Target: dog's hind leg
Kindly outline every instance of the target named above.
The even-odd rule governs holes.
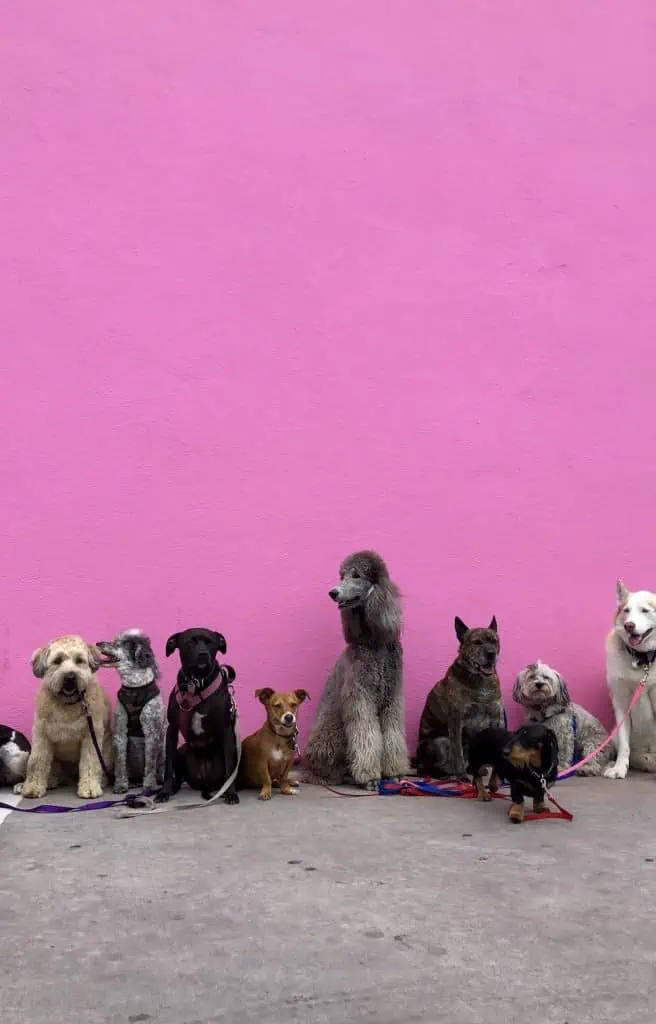
[[[128,730],[128,719],[127,712],[119,701],[116,707],[114,719],[114,735],[113,740],[114,748],[115,778],[113,792],[117,794],[122,794],[128,792],[129,784],[127,762]]]
[[[483,802],[490,802],[492,798],[486,790],[484,780],[481,775],[476,775],[473,780],[477,790],[479,800]]]
[[[347,752],[347,761],[354,784],[368,788],[375,788],[376,783],[381,780],[381,766],[383,747],[383,739],[380,724],[371,697],[365,693],[355,693],[344,704],[344,723]]]
[[[621,722],[617,737],[617,755],[615,763],[605,769],[604,777],[614,779],[624,779],[628,772],[630,756],[630,722],[626,717],[632,694],[623,688],[621,693],[612,693],[612,700],[617,724]]]
[[[157,787],[157,770],[161,747],[161,727],[158,709],[151,709],[148,703],[140,714],[140,722],[144,736],[143,789],[148,792],[154,791]]]
[[[630,760],[630,767],[636,770],[649,773],[656,773],[656,753],[647,751],[638,753],[631,753]]]
[[[397,778],[407,774],[409,770],[409,761],[405,736],[403,706],[400,698],[391,703],[381,714],[380,722],[382,734],[382,758],[381,762],[382,776],[386,778]]]

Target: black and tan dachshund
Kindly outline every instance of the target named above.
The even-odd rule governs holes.
[[[217,654],[226,652],[226,642],[221,633],[202,628],[193,628],[172,635],[167,641],[166,654],[168,658],[177,648],[180,656],[181,665],[176,684],[170,695],[167,714],[168,720],[164,784],[155,797],[156,802],[166,801],[179,790],[183,782],[200,791],[203,798],[207,799],[220,790],[234,773],[235,777],[223,796],[226,804],[238,804],[239,800],[236,786],[237,744],[235,729],[236,709],[229,687],[237,675],[231,666],[218,664]],[[186,742],[178,749],[179,732]]]
[[[556,778],[558,771],[558,744],[553,732],[541,724],[524,725],[514,733],[502,728],[488,728],[475,735],[470,742],[468,772],[472,776],[480,801],[489,801],[498,788],[501,777],[510,784],[512,802],[508,812],[509,820],[515,824],[522,824],[524,817],[524,797],[532,798],[534,813],[541,813],[546,810],[545,801],[547,788]],[[492,767],[489,783],[489,793],[485,788],[482,775],[484,767]]]

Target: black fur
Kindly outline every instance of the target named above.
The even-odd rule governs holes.
[[[200,696],[220,676],[221,682],[218,688],[194,710],[191,721],[197,712],[203,716],[200,736],[189,729],[185,743],[178,749],[181,715],[174,688],[168,701],[165,776],[164,784],[154,800],[162,803],[179,791],[183,782],[200,791],[204,799],[209,799],[213,792],[217,792],[233,772],[237,763],[237,748],[232,701],[229,686],[237,675],[232,667],[218,665],[217,654],[226,652],[226,641],[220,633],[202,628],[193,628],[172,635],[166,643],[166,657],[179,650],[181,665],[176,687],[183,693]],[[240,803],[235,782],[225,792],[224,799],[227,804]]]
[[[548,785],[555,781],[558,771],[558,744],[553,732],[541,724],[522,726],[515,734],[500,728],[488,728],[475,735],[470,742],[468,772],[475,778],[480,775],[484,767],[491,767],[498,775],[509,783],[513,803],[522,804],[525,796],[541,803],[545,798],[545,789],[541,777]],[[528,750],[540,750],[540,769],[516,768],[507,756],[514,743]]]

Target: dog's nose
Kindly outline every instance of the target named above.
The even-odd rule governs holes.
[[[511,752],[511,748],[509,747],[504,747],[502,751],[503,756],[507,758],[510,754]]]
[[[634,633],[636,629],[635,625],[633,622],[629,621],[625,621],[624,626],[625,630],[629,633]]]
[[[334,588],[329,591],[329,597],[336,602],[339,596],[339,592],[338,588]]]
[[[209,653],[205,651],[201,651],[198,655],[198,665],[207,665],[211,661]]]
[[[544,686],[545,685],[543,681],[536,681],[535,684],[535,688],[539,690],[541,690]]]
[[[64,683],[77,683],[77,676],[75,672],[67,672],[62,678]]]
[[[283,717],[283,721],[285,725],[289,725],[293,724],[295,720],[295,716],[291,713],[287,712]]]

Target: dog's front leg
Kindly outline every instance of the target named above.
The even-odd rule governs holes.
[[[169,722],[166,735],[165,766],[164,775],[164,781],[162,786],[154,798],[156,802],[167,802],[173,794],[179,790],[180,785],[176,785],[176,773],[175,768],[178,745],[178,735],[179,731],[177,717],[169,715]]]
[[[383,739],[379,719],[370,696],[365,693],[360,693],[356,691],[345,698],[343,712],[348,764],[355,785],[374,790],[381,777]]]
[[[508,811],[508,817],[511,823],[516,824],[521,824],[524,820],[524,801],[523,790],[519,787],[511,784],[511,805]]]
[[[452,752],[452,772],[455,778],[462,780],[467,780],[466,770],[462,739],[462,717],[459,711],[451,710],[448,725],[449,738]]]
[[[617,738],[617,755],[615,763],[606,768],[604,776],[611,779],[624,779],[628,771],[630,755],[630,720],[625,717],[627,713],[631,695],[629,694],[627,698],[624,692],[621,696],[613,695],[613,705],[617,724],[622,721]]]
[[[81,743],[79,766],[78,796],[82,799],[95,799],[101,796],[103,791],[103,770],[88,729]],[[98,745],[102,751],[105,732],[102,716],[92,721]]]
[[[142,786],[147,793],[152,793],[158,788],[157,773],[161,747],[161,728],[159,716],[155,718],[149,711],[148,704],[140,716],[140,722],[144,736],[144,766]]]
[[[128,729],[128,715],[123,705],[119,702],[116,708],[114,720],[114,733],[113,740],[114,744],[115,778],[113,792],[117,794],[127,793],[129,786],[127,763]]]
[[[53,750],[49,741],[42,729],[35,729],[32,744],[32,748],[28,760],[25,780],[14,787],[14,792],[28,798],[42,798],[46,793],[53,763]]]

